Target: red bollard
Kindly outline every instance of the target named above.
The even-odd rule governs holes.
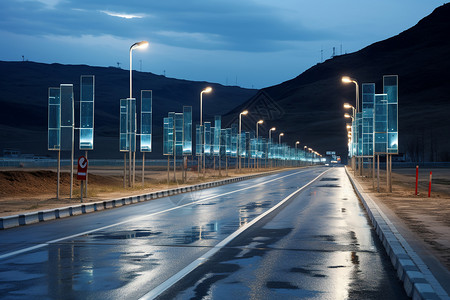
[[[418,171],[419,167],[420,166],[416,165],[416,176],[415,191],[415,195],[419,194],[418,193]]]
[[[428,193],[428,197],[432,196],[431,195],[431,186],[432,176],[432,172],[430,171],[429,186]]]

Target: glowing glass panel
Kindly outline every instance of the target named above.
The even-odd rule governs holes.
[[[60,112],[61,107],[60,100],[60,88],[49,88],[48,91],[48,150],[60,150],[60,135],[61,131],[60,126],[61,110]]]
[[[74,103],[73,88],[73,84],[61,84],[60,86],[61,120],[61,144],[60,146],[62,151],[71,151],[74,139],[74,128],[73,124],[74,118]]]
[[[141,124],[140,147],[140,152],[152,152],[152,90],[141,90]]]
[[[192,106],[183,106],[183,137],[183,155],[192,155]]]

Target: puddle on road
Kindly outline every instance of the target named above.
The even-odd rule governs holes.
[[[97,232],[86,235],[87,237],[91,237],[95,239],[103,239],[107,240],[110,239],[114,240],[125,239],[130,239],[146,237],[153,236],[161,234],[161,232],[153,232],[150,230],[130,230],[128,231],[107,232],[103,232],[101,231]]]
[[[333,188],[337,188],[341,187],[340,185],[336,184],[326,184],[322,185],[315,186],[317,187],[324,187]]]
[[[173,234],[169,238],[174,240],[175,244],[181,244],[185,245],[193,243],[200,240],[206,240],[213,239],[217,237],[218,227],[218,223],[209,223],[209,224],[198,226],[193,226],[189,229],[182,232]]]
[[[319,181],[336,181],[339,179],[337,178],[330,178],[324,177],[326,178],[323,178]]]

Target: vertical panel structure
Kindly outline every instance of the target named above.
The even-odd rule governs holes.
[[[226,131],[226,155],[229,157],[231,157],[232,147],[232,132],[231,128],[227,128]]]
[[[163,119],[163,155],[173,155],[173,144],[174,140],[173,133],[174,130],[173,117],[167,117]]]
[[[232,124],[231,129],[231,157],[237,158],[237,151],[238,133],[238,125],[236,124]]]
[[[374,119],[373,121],[374,113],[375,83],[366,83],[362,85],[362,155],[368,157],[373,157],[373,127]]]
[[[214,156],[218,156],[220,155],[220,151],[221,133],[221,117],[220,115],[216,115],[215,118],[214,135],[213,148],[213,152]]]
[[[140,144],[140,152],[152,152],[152,90],[141,90],[141,124],[140,129],[141,127]]]
[[[220,156],[222,156],[223,157],[227,155],[227,150],[228,146],[227,141],[227,129],[221,129],[220,140]]]
[[[375,94],[375,103],[374,126],[374,150],[375,154],[387,154],[387,94]]]
[[[210,155],[211,153],[211,122],[204,122],[204,151],[205,155]]]
[[[93,150],[94,144],[94,111],[95,89],[95,77],[92,75],[82,75],[80,79],[80,124],[79,147],[80,150]]]
[[[383,91],[387,96],[388,103],[387,106],[387,121],[388,132],[387,143],[387,154],[398,154],[398,75],[384,75],[383,78]]]
[[[137,125],[136,114],[136,99],[134,98],[127,98],[127,123],[128,121],[127,129],[128,127],[127,138],[132,152],[136,152],[136,129]]]
[[[362,129],[362,112],[358,112],[357,114],[356,112],[356,121],[355,119],[356,125],[357,140],[356,151],[356,156],[360,157],[361,156],[362,156],[363,151]]]
[[[192,155],[192,106],[183,106],[183,155]]]
[[[128,151],[129,149],[129,140],[127,139],[128,127],[128,123],[127,118],[128,114],[127,110],[128,108],[127,103],[127,99],[121,99],[120,102],[120,123],[119,144],[119,148],[121,152]]]
[[[174,123],[174,127],[175,133],[174,131],[175,155],[177,156],[182,156],[183,154],[183,129],[184,125],[183,118],[183,113],[175,113]]]
[[[73,88],[73,84],[60,84],[60,92],[61,114],[61,151],[72,151],[72,147],[74,139],[74,103]]]
[[[60,92],[60,88],[49,88],[48,91],[48,150],[60,150],[61,136],[61,111]]]
[[[203,152],[203,125],[196,124],[196,156],[202,156]]]

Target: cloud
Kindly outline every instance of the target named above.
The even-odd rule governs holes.
[[[121,13],[108,11],[100,10],[100,12],[104,13],[110,16],[122,18],[126,19],[130,19],[139,18],[137,19],[143,18],[147,15],[143,14],[133,14]]]
[[[0,14],[0,25],[14,33],[34,35],[62,35],[66,36],[99,35],[111,35],[120,38],[143,38],[156,42],[173,46],[196,49],[227,50],[254,52],[281,50],[283,44],[279,41],[315,40],[325,36],[327,32],[308,29],[299,22],[287,22],[283,17],[283,11],[267,5],[261,5],[255,2],[231,0],[227,1],[210,1],[202,0],[183,2],[174,0],[158,1],[144,1],[131,0],[124,2],[120,0],[112,0],[106,5],[90,0],[69,1],[49,0],[30,1],[19,5],[13,0],[3,4],[4,8]],[[43,3],[54,6],[52,11],[37,9]]]

